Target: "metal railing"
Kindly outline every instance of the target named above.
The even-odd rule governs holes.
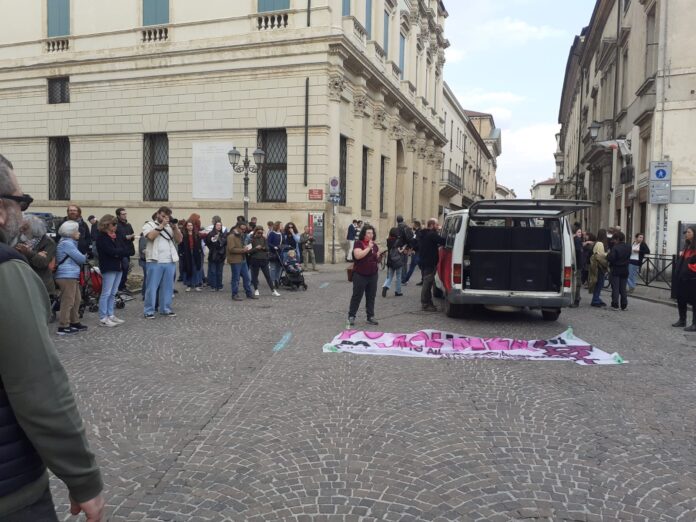
[[[672,269],[676,266],[677,255],[671,255],[649,254],[644,257],[644,262],[639,273],[640,280],[638,284],[646,286],[652,286],[670,289],[672,288]]]
[[[463,186],[462,183],[462,178],[451,170],[448,170],[443,173],[443,181],[454,187],[460,191],[461,191]]]

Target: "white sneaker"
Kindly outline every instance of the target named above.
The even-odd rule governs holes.
[[[118,323],[113,322],[107,317],[105,318],[100,320],[99,325],[105,327],[114,327],[118,326]]]
[[[202,290],[202,288],[201,287],[197,287],[194,289],[198,292],[201,292]]]
[[[116,317],[117,316],[110,316],[108,319],[112,322],[118,324],[123,324],[125,321]]]
[[[278,297],[281,295],[275,290],[273,290],[272,295]]]
[[[254,292],[254,295],[258,297],[260,294],[258,289],[257,288]]]
[[[191,287],[187,287],[185,291],[185,292],[189,292],[191,291]]]

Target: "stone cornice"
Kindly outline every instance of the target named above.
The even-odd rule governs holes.
[[[379,83],[379,88],[383,89],[391,100],[402,105],[400,112],[401,117],[407,121],[414,120],[418,127],[425,129],[430,138],[443,145],[448,142],[445,135],[424,115],[416,107],[400,90],[398,86],[392,84],[388,77],[381,71],[361,52],[346,38],[342,37],[329,44],[329,52],[334,54],[339,53],[348,55],[347,61],[352,63],[352,69],[366,72],[371,78],[373,82]]]

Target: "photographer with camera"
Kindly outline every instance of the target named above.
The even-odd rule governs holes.
[[[173,287],[177,263],[179,259],[177,246],[182,240],[182,234],[177,226],[178,220],[171,217],[172,212],[169,207],[164,206],[159,208],[153,221],[149,221],[143,226],[142,233],[147,239],[147,244],[145,250],[147,277],[147,285],[145,293],[144,315],[146,319],[155,319],[155,303],[159,291],[159,310],[161,315],[172,317],[176,315],[171,309],[173,294]]]

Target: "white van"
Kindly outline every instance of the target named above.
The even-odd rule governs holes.
[[[562,309],[574,302],[576,261],[574,244],[568,214],[594,206],[593,202],[569,200],[483,200],[473,204],[469,209],[453,212],[447,215],[441,232],[447,243],[441,248],[435,284],[437,294],[445,299],[445,313],[451,317],[459,317],[473,305],[482,305],[489,309],[501,311],[516,311],[525,308],[540,309],[545,320],[556,321]]]

